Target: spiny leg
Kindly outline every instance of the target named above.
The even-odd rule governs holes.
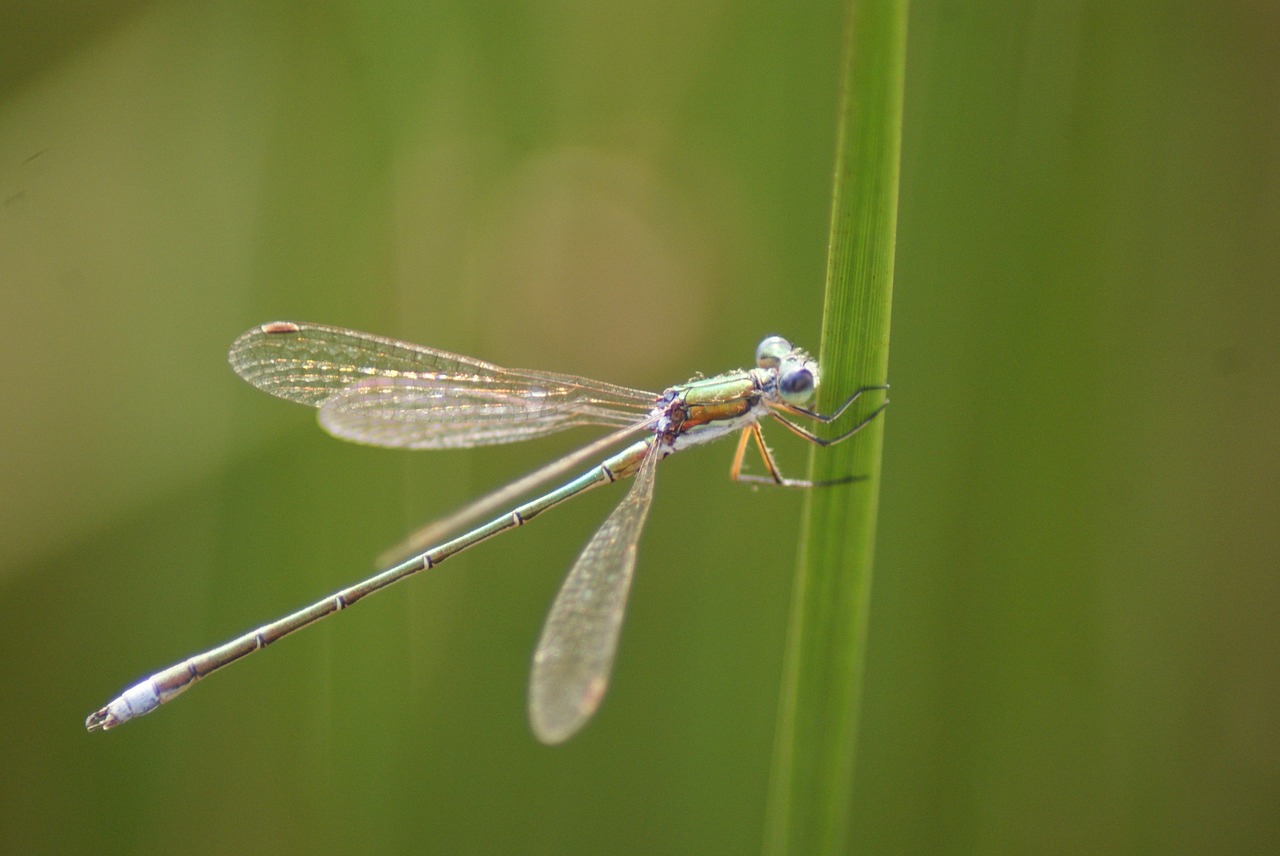
[[[782,417],[778,412],[779,408],[772,409],[771,414],[774,418],[794,433],[808,441],[820,446],[825,447],[839,443],[854,435],[876,418],[887,406],[889,402],[885,401],[871,413],[860,421],[847,431],[833,438],[822,438],[802,427]],[[787,411],[795,411],[811,415],[799,408],[787,407]]]
[[[796,405],[784,405],[788,411],[814,419],[827,425],[839,417],[856,401],[866,392],[881,390],[886,390],[890,388],[888,384],[863,386],[857,389],[833,412],[826,416]]]
[[[764,441],[762,432],[758,423],[754,423],[742,431],[731,467],[730,477],[735,481],[746,483],[798,488],[824,487],[852,482],[866,478],[854,476],[818,481],[790,479],[782,475]],[[754,437],[758,449],[769,473],[769,477],[742,473],[741,468],[749,435]]]
[[[764,442],[761,429],[757,423],[745,429],[740,438],[731,469],[731,477],[736,481],[758,484],[769,484],[787,487],[822,487],[849,483],[867,478],[853,475],[833,479],[817,481],[789,479],[782,476],[772,456]],[[792,432],[806,440],[822,447],[831,446],[849,438],[865,427],[883,411],[889,402],[884,402],[850,429],[837,437],[825,439],[783,417],[777,411],[781,409],[811,416],[825,422],[830,422],[841,414],[857,398],[866,391],[876,389],[888,389],[886,385],[859,389],[834,413],[827,418],[801,408],[788,405],[771,410],[771,415]],[[753,435],[770,475],[766,477],[740,473],[744,455],[748,433]]]
[[[731,480],[737,481],[741,481],[741,467],[743,462],[746,446],[751,432],[750,428],[746,428],[742,432],[739,439],[731,465],[730,472]]]

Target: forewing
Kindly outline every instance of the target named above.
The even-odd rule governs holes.
[[[230,348],[229,363],[242,378],[260,389],[290,401],[320,407],[336,394],[357,387],[352,396],[371,395],[380,402],[384,414],[399,412],[393,419],[436,417],[436,410],[430,406],[387,407],[390,395],[402,395],[408,402],[416,396],[443,401],[446,406],[469,397],[492,408],[501,406],[503,396],[542,398],[543,407],[552,402],[574,402],[576,406],[624,413],[629,421],[650,409],[656,397],[651,393],[565,374],[499,367],[477,359],[365,333],[317,324],[275,322],[257,327],[240,336]],[[403,383],[402,389],[379,387],[378,380]],[[444,389],[456,391],[456,402],[449,401]]]
[[[422,449],[459,448],[520,441],[585,424],[632,425],[643,417],[584,402],[579,391],[561,386],[540,388],[525,384],[504,387],[490,379],[478,384],[465,377],[410,376],[365,378],[332,394],[319,404],[319,422],[324,429],[336,437],[364,444],[397,448]]]
[[[652,499],[656,464],[661,454],[653,446],[638,468],[629,492],[587,544],[563,584],[548,617],[534,657],[530,686],[529,709],[531,726],[538,739],[547,744],[560,743],[576,733],[595,712],[607,688],[637,554],[637,546]]]

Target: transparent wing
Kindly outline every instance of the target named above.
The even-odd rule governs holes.
[[[412,558],[464,528],[508,506],[518,497],[598,456],[627,437],[650,426],[647,421],[642,421],[598,439],[509,483],[504,485],[473,501],[447,517],[428,523],[379,556],[375,564],[380,567],[390,567]]]
[[[454,376],[444,380],[425,377],[377,377],[364,379],[336,392],[319,405],[320,426],[336,437],[369,445],[415,449],[463,448],[525,440],[582,425],[593,424],[628,426],[644,419],[643,414],[624,412],[585,401],[580,396],[541,388],[510,389],[491,386],[461,386]]]
[[[553,605],[534,656],[530,687],[529,708],[531,725],[536,737],[546,744],[557,744],[569,738],[594,714],[607,688],[637,554],[637,545],[652,500],[655,470],[661,454],[652,445],[636,473],[630,490],[585,547],[565,581]]]
[[[320,408],[320,424],[337,437],[369,444],[405,448],[449,448],[518,441],[584,424],[631,425],[645,416],[657,398],[656,394],[564,374],[498,367],[482,361],[374,335],[321,325],[275,322],[249,330],[232,345],[228,360],[239,375],[262,390],[288,400]]]

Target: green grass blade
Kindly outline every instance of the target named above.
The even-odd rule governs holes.
[[[766,827],[766,854],[827,854],[847,851],[856,733],[863,672],[884,418],[879,419],[848,442],[816,453],[810,464],[811,478],[822,479],[853,473],[867,478],[851,485],[811,491],[807,500],[788,641]],[[820,362],[823,370],[820,407],[828,411],[858,386],[886,379],[896,223],[906,29],[906,0],[850,0]],[[859,412],[867,413],[879,400],[873,397]]]

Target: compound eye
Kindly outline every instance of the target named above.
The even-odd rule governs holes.
[[[812,398],[815,386],[815,379],[813,373],[807,368],[802,366],[788,370],[778,379],[778,388],[780,397],[789,404],[800,406],[806,403]]]
[[[759,345],[756,352],[756,362],[759,367],[768,369],[778,367],[782,359],[792,351],[792,344],[787,340],[779,336],[772,336],[763,340]]]

